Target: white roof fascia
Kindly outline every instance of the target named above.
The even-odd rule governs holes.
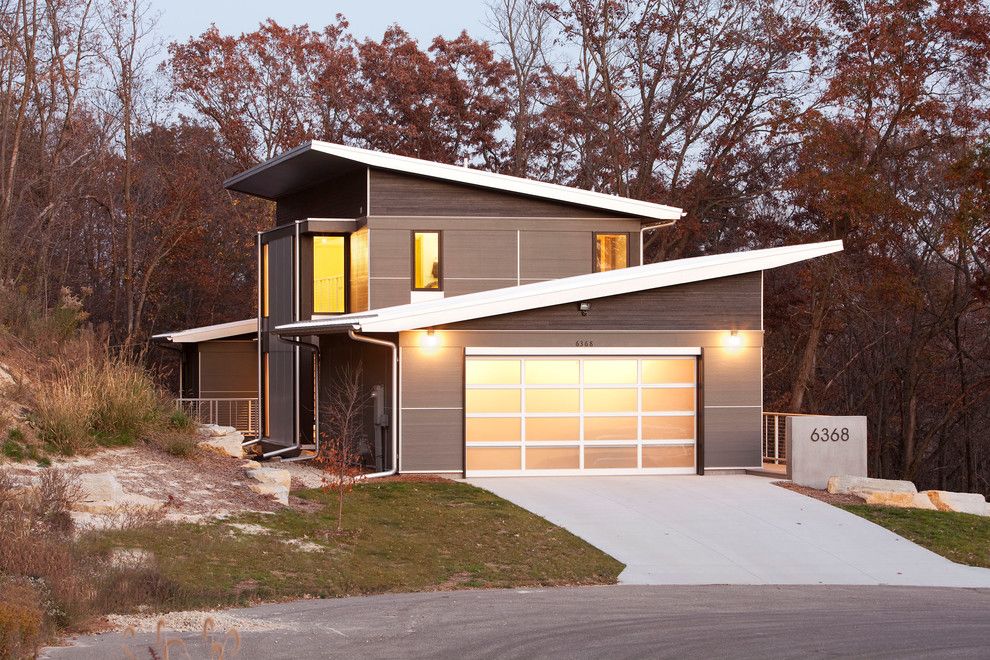
[[[452,165],[321,141],[310,141],[228,180],[224,186],[236,183],[303,152],[308,149],[372,167],[497,190],[659,220],[679,220],[684,214],[680,208],[575,188],[460,166]]]
[[[154,335],[152,339],[161,339],[170,341],[174,343],[195,343],[245,334],[256,333],[258,328],[258,322],[257,318],[243,320],[213,325]]]
[[[277,330],[313,330],[351,327],[364,332],[395,332],[429,327],[545,307],[665,287],[771,269],[826,255],[843,250],[842,241],[826,242],[689,258],[504,288],[375,310],[373,314],[346,315],[324,320],[303,322],[279,326]]]

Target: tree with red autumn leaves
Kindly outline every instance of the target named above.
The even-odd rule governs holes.
[[[982,431],[990,422],[990,155],[990,7],[987,0],[636,0],[491,0],[491,43],[467,34],[420,43],[398,25],[376,38],[355,39],[342,15],[325,26],[284,26],[268,19],[246,34],[228,35],[215,28],[168,48],[169,59],[155,72],[136,54],[153,45],[152,18],[140,0],[0,0],[0,281],[52,306],[61,288],[93,290],[86,303],[94,321],[108,324],[116,343],[142,347],[152,332],[243,317],[254,296],[252,237],[272,222],[270,204],[224,192],[224,178],[309,139],[322,139],[682,206],[688,214],[676,227],[646,233],[648,261],[840,237],[847,247],[841,255],[766,275],[766,409],[868,415],[871,474],[912,479],[923,485],[990,492],[990,440]]]

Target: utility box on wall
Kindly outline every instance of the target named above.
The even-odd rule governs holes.
[[[867,418],[863,416],[843,416],[804,415],[786,417],[786,453],[789,478],[796,484],[824,490],[830,477],[842,475],[867,477]]]

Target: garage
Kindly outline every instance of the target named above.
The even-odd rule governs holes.
[[[470,348],[465,349],[464,402],[465,471],[468,476],[609,474],[691,474],[696,471],[697,405],[698,349],[684,348],[657,350],[640,349],[560,352],[548,349],[515,349],[507,355],[496,349]]]

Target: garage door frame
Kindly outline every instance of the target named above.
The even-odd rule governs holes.
[[[494,476],[596,476],[623,475],[680,475],[701,473],[703,462],[703,410],[702,349],[698,347],[501,347],[469,346],[464,349],[465,366],[468,359],[476,357],[518,357],[522,359],[543,357],[574,358],[601,357],[639,357],[643,358],[658,357],[693,357],[695,366],[694,437],[694,466],[686,468],[675,467],[651,468],[537,469],[501,470],[467,470],[467,415],[466,401],[462,418],[463,424],[465,475],[471,477]],[[644,446],[641,440],[637,440],[637,446]],[[468,387],[465,379],[464,390],[466,394]]]

